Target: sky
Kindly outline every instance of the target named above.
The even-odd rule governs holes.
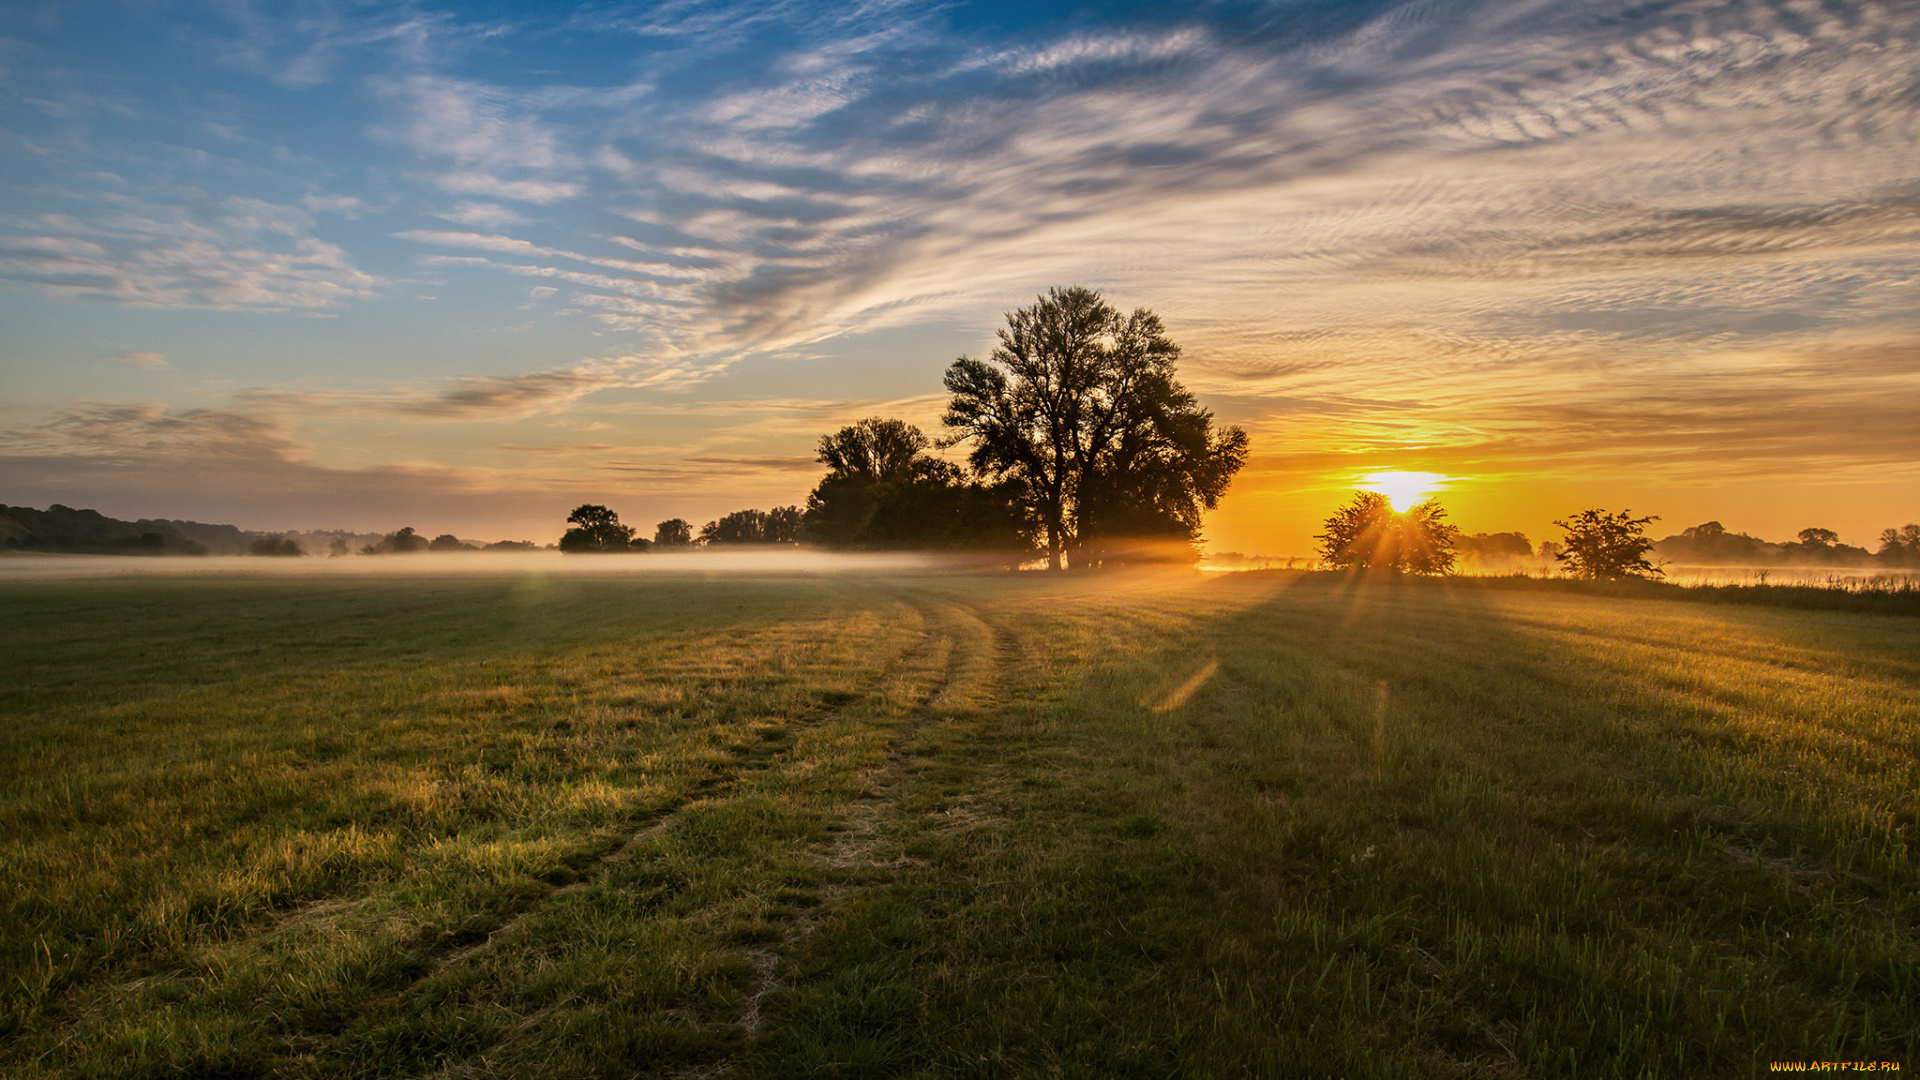
[[[1220,420],[1250,432],[1250,460],[1206,526],[1213,549],[1298,554],[1365,475],[1400,469],[1449,477],[1438,497],[1463,529],[1557,537],[1550,521],[1593,506],[1659,515],[1655,536],[1710,519],[1778,541],[1815,525],[1862,545],[1920,511],[1920,4],[1559,0],[1281,0],[1184,4],[898,3],[887,0],[528,4],[0,1],[0,502],[285,529],[345,528],[552,541],[577,503],[606,503],[631,524],[801,502],[819,474],[817,437],[866,416],[899,416],[937,432],[947,364],[988,351],[1005,315],[1054,285],[1089,285],[1118,307],[1153,309],[1182,348],[1180,378]]]

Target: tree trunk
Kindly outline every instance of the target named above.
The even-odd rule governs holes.
[[[1047,526],[1049,569],[1056,571],[1061,569],[1062,551],[1059,528],[1055,523],[1050,521]]]

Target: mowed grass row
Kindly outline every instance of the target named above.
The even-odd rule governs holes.
[[[5,586],[10,609],[0,829],[9,1010],[0,1071],[29,1075],[1417,1076],[1745,1075],[1787,1058],[1920,1061],[1920,879],[1912,849],[1920,774],[1920,627],[1910,620],[1276,573],[1236,575],[461,582],[108,582]]]

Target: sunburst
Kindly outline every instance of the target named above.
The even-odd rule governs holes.
[[[1435,491],[1445,486],[1451,478],[1431,472],[1399,471],[1384,471],[1366,475],[1359,486],[1385,496],[1396,513],[1402,513],[1426,499]]]

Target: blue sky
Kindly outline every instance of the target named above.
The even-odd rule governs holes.
[[[1920,233],[1920,15],[1908,4],[1463,2],[1144,5],[703,3],[546,5],[4,3],[0,30],[0,501],[286,528],[343,526],[550,539],[573,503],[601,501],[639,522],[802,500],[817,434],[868,414],[936,422],[944,365],[986,347],[1001,314],[1054,284],[1086,284],[1165,317],[1202,401],[1255,436],[1255,459],[1209,528],[1219,547],[1296,552],[1356,475],[1398,467],[1454,476],[1445,499],[1469,530],[1527,529],[1585,505],[1627,505],[1680,526],[1711,518],[1778,538],[1821,524],[1856,542],[1920,516],[1920,291],[1914,283]]]

